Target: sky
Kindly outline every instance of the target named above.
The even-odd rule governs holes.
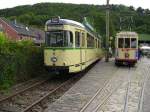
[[[1,1],[0,4],[0,9],[9,8],[10,8],[21,5],[32,5],[38,3],[45,2],[49,2],[53,3],[52,2],[64,3],[68,3],[83,4],[89,4],[102,5],[106,4],[106,0],[0,0]],[[148,8],[150,9],[150,5],[148,0],[110,0],[110,4],[122,4],[128,6],[134,6],[136,8],[141,7],[145,9]]]

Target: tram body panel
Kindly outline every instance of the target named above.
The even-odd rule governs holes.
[[[45,65],[51,67],[56,68],[54,67],[60,66],[65,68],[69,70],[69,72],[78,72],[83,70],[91,64],[97,60],[102,58],[102,54],[100,53],[101,51],[97,49],[70,49],[60,50],[62,49],[58,50],[59,49],[55,50],[51,49],[51,50],[47,48],[47,49],[44,50],[44,61]],[[55,58],[58,60],[55,62],[53,62],[52,59]]]
[[[117,49],[118,55],[117,57],[116,55],[116,60],[131,60],[131,61],[139,59],[138,58],[138,49],[124,49],[122,48],[118,49],[120,48]]]

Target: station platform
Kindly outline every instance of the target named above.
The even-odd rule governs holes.
[[[79,112],[83,106],[87,103],[98,90],[103,87],[106,82],[113,76],[113,72],[116,72],[117,68],[117,67],[114,66],[114,62],[112,60],[106,64],[103,59],[102,61],[100,61],[90,70],[88,72],[85,76],[81,79],[68,91],[59,99],[55,102],[49,106],[47,110],[44,111],[47,112]]]
[[[84,77],[83,77],[72,87],[61,97],[53,103],[48,105],[48,108],[43,112],[119,112],[123,111],[127,108],[128,108],[130,112],[133,112],[139,108],[140,101],[142,101],[141,98],[142,85],[144,80],[145,80],[145,73],[148,77],[148,68],[150,64],[146,64],[144,63],[148,61],[147,60],[139,62],[136,66],[132,68],[124,67],[118,67],[114,66],[114,62],[115,61],[111,60],[107,63],[102,60],[97,63],[92,69],[88,71]]]

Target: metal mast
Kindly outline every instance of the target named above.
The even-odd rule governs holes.
[[[105,61],[108,62],[109,60],[109,0],[107,0],[106,11],[106,41],[105,45],[106,49],[105,47],[106,51],[105,56]]]

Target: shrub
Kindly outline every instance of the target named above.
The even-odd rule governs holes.
[[[30,41],[18,41],[20,42],[9,41],[4,34],[0,34],[0,89],[5,89],[9,87],[17,82],[29,79],[29,78],[34,77],[42,73],[44,69],[43,68],[43,49],[40,47],[34,47],[32,42]]]

